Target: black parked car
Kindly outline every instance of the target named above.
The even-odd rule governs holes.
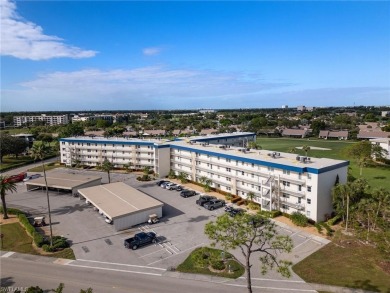
[[[211,200],[212,200],[217,198],[213,196],[203,195],[199,197],[200,198],[196,200],[196,204],[201,205],[199,206],[203,206],[203,205]]]
[[[139,247],[142,246],[152,243],[157,243],[157,238],[155,233],[151,232],[146,232],[148,233],[142,232],[135,234],[134,237],[129,238],[124,240],[124,246],[127,248],[135,250]]]
[[[160,186],[164,183],[170,182],[166,180],[160,180],[155,184],[159,186]]]
[[[196,193],[195,191],[189,190],[184,190],[180,192],[180,196],[185,197],[183,198],[187,198],[195,195]]]
[[[219,208],[225,206],[225,202],[224,200],[216,199],[212,199],[204,204],[203,207],[209,210],[213,210],[217,208]]]

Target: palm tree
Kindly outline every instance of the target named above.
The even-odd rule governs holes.
[[[110,177],[110,172],[113,168],[113,164],[106,158],[103,162],[101,166],[101,169],[106,172],[107,172],[108,176],[108,183],[110,183],[111,182]]]
[[[52,229],[51,214],[50,203],[48,187],[46,173],[45,169],[44,160],[45,156],[49,153],[50,149],[47,145],[42,142],[43,143],[38,143],[34,144],[31,150],[31,156],[32,156],[34,160],[40,159],[42,163],[42,168],[43,170],[45,183],[47,200],[48,208],[49,219],[50,235],[50,246],[54,245],[53,244],[53,236]]]
[[[183,183],[187,183],[187,179],[188,175],[184,172],[180,172],[178,176],[177,177],[181,182],[181,183],[185,184]]]
[[[211,186],[213,182],[212,181],[210,178],[206,178],[206,180],[204,182],[204,189],[207,193],[208,192],[211,190]]]
[[[6,205],[5,196],[8,191],[12,192],[10,193],[16,192],[17,188],[15,183],[8,180],[8,176],[6,176],[0,175],[0,190],[1,198],[3,209],[3,219],[8,219],[7,209]]]
[[[253,202],[253,200],[255,197],[255,193],[251,191],[251,193],[250,191],[247,195],[247,199],[252,202]]]
[[[308,154],[308,150],[309,152],[311,148],[310,147],[310,146],[305,145],[303,146],[302,147],[303,152],[304,150],[306,157]]]
[[[360,168],[360,176],[362,176],[362,172],[364,167],[367,167],[368,163],[369,165],[370,160],[371,159],[367,157],[363,157],[359,159],[358,164]]]

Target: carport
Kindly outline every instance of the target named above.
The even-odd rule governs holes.
[[[77,193],[78,189],[83,188],[99,185],[101,184],[101,177],[95,176],[84,175],[76,174],[71,174],[59,172],[47,172],[46,176],[48,187],[49,189],[53,190],[71,192],[69,193],[73,194]],[[46,186],[44,176],[39,178],[33,179],[26,182],[27,191],[33,190],[39,188],[45,188]]]
[[[151,214],[155,214],[160,218],[162,215],[162,209],[163,203],[155,199],[136,189],[129,186],[122,182],[116,182],[118,183],[113,183],[81,189],[79,191],[80,195],[84,197],[108,218],[112,220],[116,231],[123,230],[138,224],[146,222]]]

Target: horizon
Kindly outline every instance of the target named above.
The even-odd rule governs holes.
[[[206,109],[277,109],[284,105],[305,105],[309,107],[331,107],[384,106],[390,104],[390,2],[270,2],[186,2],[25,1],[1,0],[1,61],[2,65],[1,84],[1,112],[100,111],[127,111],[164,111]]]

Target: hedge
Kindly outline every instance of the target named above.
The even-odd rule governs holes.
[[[39,247],[43,247],[41,246],[46,243],[42,235],[37,232],[36,231],[34,227],[33,227],[24,213],[20,214],[18,214],[18,217],[20,222],[24,227],[28,233],[33,239],[35,244]]]

